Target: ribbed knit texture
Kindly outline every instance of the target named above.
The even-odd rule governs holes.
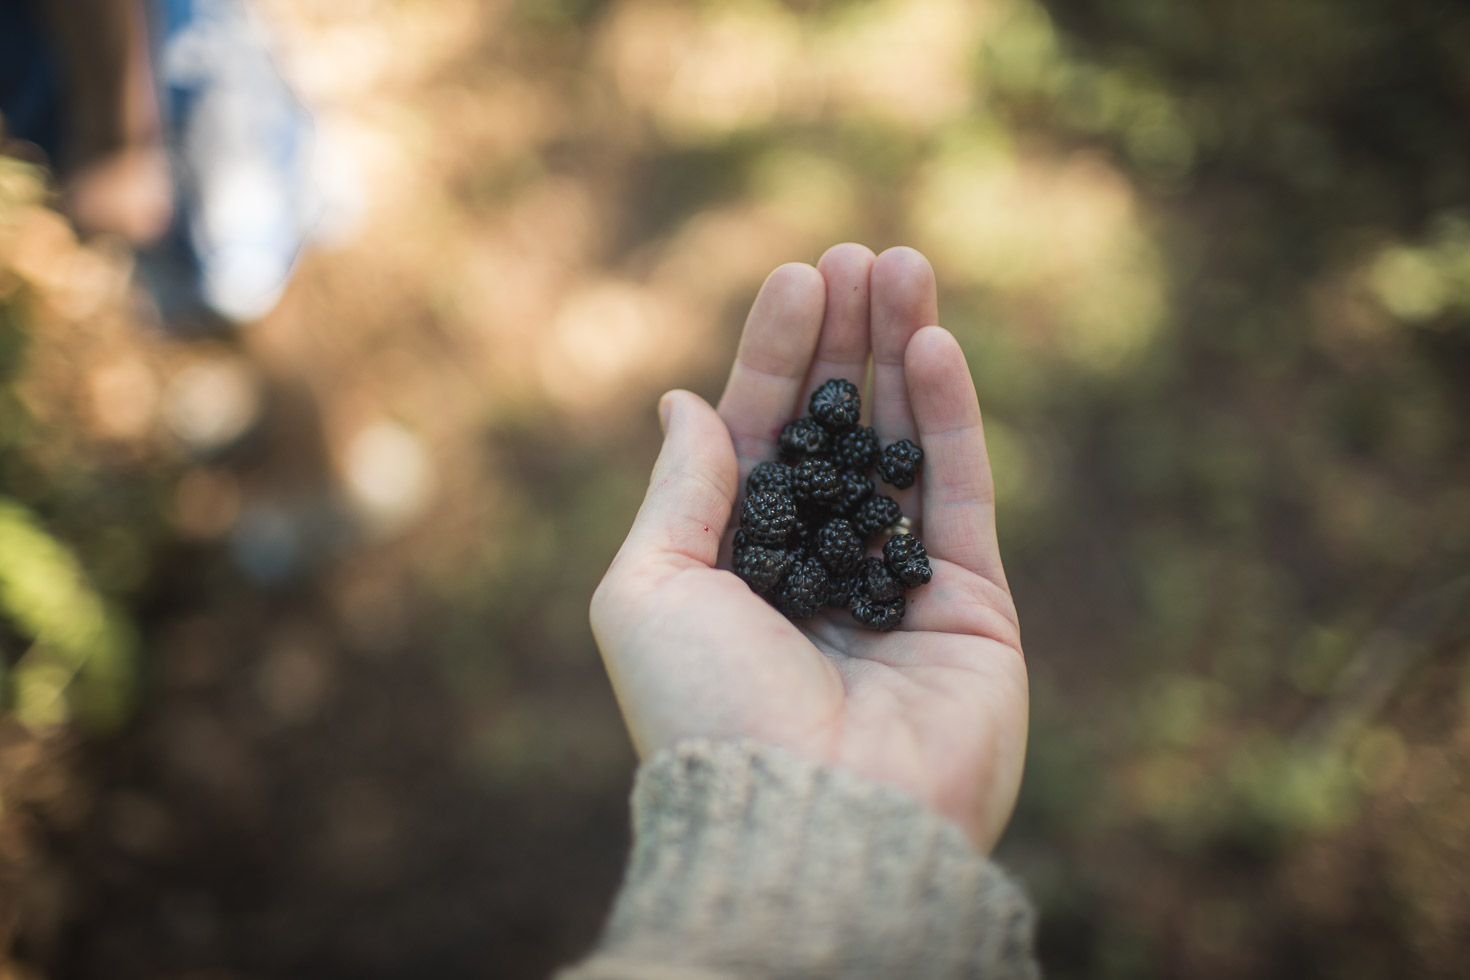
[[[590,959],[562,974],[561,980],[728,980],[732,978],[976,978],[1018,980],[1040,976],[1032,956],[1033,918],[1027,899],[1000,869],[975,852],[959,828],[903,793],[773,747],[746,741],[691,741],[651,757],[638,772],[632,803],[634,843],[626,878],[600,943]]]

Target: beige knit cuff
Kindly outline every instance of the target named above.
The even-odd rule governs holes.
[[[634,846],[626,878],[596,955],[568,977],[799,977],[1030,978],[1039,976],[1032,954],[1032,910],[1021,892],[1001,870],[974,851],[960,829],[901,792],[813,762],[781,749],[746,741],[690,741],[650,758],[639,771],[633,797]]]

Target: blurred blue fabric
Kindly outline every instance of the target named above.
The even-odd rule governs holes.
[[[64,131],[62,77],[57,53],[38,22],[31,0],[0,0],[0,116],[4,116],[5,135],[37,144],[52,160],[56,159],[61,151]]]
[[[175,185],[175,221],[163,240],[139,252],[139,271],[165,322],[178,330],[212,330],[256,320],[273,308],[283,291],[320,212],[320,198],[310,174],[312,121],[277,69],[267,38],[243,0],[150,0],[146,9],[160,114]],[[66,131],[63,65],[30,0],[0,0],[0,107],[8,135],[37,144],[55,165],[60,158]]]
[[[155,73],[176,187],[177,218],[171,238],[143,256],[142,270],[166,320],[178,322],[195,313],[208,313],[230,324],[245,323],[265,315],[279,299],[321,209],[310,172],[312,119],[278,71],[266,36],[242,0],[156,0],[154,7]]]

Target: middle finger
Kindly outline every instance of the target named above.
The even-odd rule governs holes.
[[[845,378],[862,390],[865,384],[869,351],[869,280],[874,254],[868,247],[854,243],[844,243],[829,248],[816,265],[826,283],[826,307],[816,352],[798,407],[799,412],[805,413],[810,396],[816,388],[831,378]]]

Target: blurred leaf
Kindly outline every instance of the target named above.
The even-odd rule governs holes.
[[[12,501],[0,498],[0,610],[36,642],[11,672],[16,714],[27,725],[39,728],[61,723],[73,717],[97,728],[114,728],[125,720],[132,705],[136,641],[125,619],[98,596],[70,552],[49,535],[28,511]]]

